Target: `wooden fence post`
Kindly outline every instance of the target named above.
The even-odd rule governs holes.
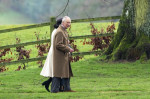
[[[56,22],[56,18],[55,17],[51,17],[50,20],[50,42],[51,40],[51,36],[52,32],[54,29],[54,25]]]

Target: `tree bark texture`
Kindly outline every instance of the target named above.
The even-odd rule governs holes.
[[[150,59],[150,0],[125,0],[124,2],[124,6],[121,18],[120,19],[119,26],[116,34],[115,35],[113,40],[108,48],[105,52],[106,56],[107,54],[107,59],[110,59],[115,60],[115,61],[124,59],[133,61],[135,60],[142,59],[140,60]]]

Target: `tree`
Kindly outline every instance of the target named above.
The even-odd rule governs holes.
[[[113,40],[108,48],[105,52],[106,56],[107,54],[107,59],[111,59],[117,61],[115,60],[120,60],[124,59],[133,61],[139,59],[143,60],[144,59],[150,59],[150,9],[150,0],[125,0],[124,2],[124,6],[121,18],[120,19],[119,26],[116,34],[115,35]]]

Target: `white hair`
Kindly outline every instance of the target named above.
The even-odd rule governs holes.
[[[67,16],[64,16],[62,20],[62,22],[66,21],[66,20],[68,17],[71,21],[71,18]]]

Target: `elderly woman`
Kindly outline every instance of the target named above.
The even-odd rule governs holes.
[[[56,30],[62,22],[62,18],[61,18],[57,20],[55,26],[54,24],[54,29],[51,35],[51,46],[48,53],[45,63],[42,70],[40,74],[41,75],[45,77],[50,77],[50,78],[42,83],[43,86],[44,84],[46,89],[49,93],[51,91],[48,89],[50,84],[52,80],[53,74],[53,52],[54,54],[53,49],[53,42],[56,31]]]

